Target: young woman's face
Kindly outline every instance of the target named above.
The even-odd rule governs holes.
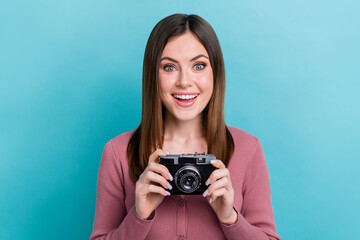
[[[201,113],[208,103],[211,97],[213,90],[213,73],[207,51],[192,33],[188,32],[180,36],[170,38],[165,47],[162,53],[160,62],[159,77],[160,96],[163,104],[166,108],[167,112],[177,119],[183,121],[191,120],[196,118],[201,117]]]

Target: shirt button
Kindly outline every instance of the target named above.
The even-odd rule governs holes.
[[[182,207],[185,205],[185,201],[182,199],[181,198],[178,202],[178,204],[181,208]],[[181,235],[180,237],[182,237]]]
[[[178,240],[185,240],[184,236],[179,236]]]

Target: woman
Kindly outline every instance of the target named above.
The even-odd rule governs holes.
[[[99,170],[95,219],[91,239],[253,239],[280,239],[276,232],[270,197],[270,188],[268,172],[261,145],[256,137],[250,135],[239,129],[227,127],[224,121],[225,72],[221,48],[215,33],[210,25],[203,19],[196,15],[175,14],[162,19],[152,31],[147,44],[144,57],[143,78],[142,118],[139,127],[134,131],[122,134],[108,142],[105,146]],[[218,158],[211,164],[216,168],[206,182],[207,188],[202,195],[170,195],[169,191],[173,177],[164,165],[159,164],[159,157],[170,153],[174,154],[204,152],[213,154]]]

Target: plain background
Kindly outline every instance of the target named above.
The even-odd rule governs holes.
[[[143,55],[147,39],[154,25],[163,18],[174,13],[198,14],[208,21],[216,31],[222,47],[225,61],[227,81],[226,98],[226,121],[228,125],[242,129],[259,138],[262,143],[270,174],[273,206],[278,233],[284,240],[321,239],[356,239],[359,220],[359,125],[360,120],[359,105],[359,60],[360,50],[359,17],[359,1],[304,0],[300,1],[277,0],[273,1],[166,1],[99,1],[87,0],[53,1],[45,0],[23,1],[13,0],[0,2],[0,235],[0,239],[88,239],[91,233],[95,208],[97,175],[101,154],[106,142],[124,132],[134,129],[139,123],[141,111],[141,83]]]

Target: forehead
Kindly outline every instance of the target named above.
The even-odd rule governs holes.
[[[185,34],[178,36],[170,38],[165,47],[162,53],[162,56],[172,57],[176,59],[190,59],[197,55],[202,54],[208,57],[208,54],[205,48],[202,44],[197,38],[197,37],[190,32],[186,32]]]

